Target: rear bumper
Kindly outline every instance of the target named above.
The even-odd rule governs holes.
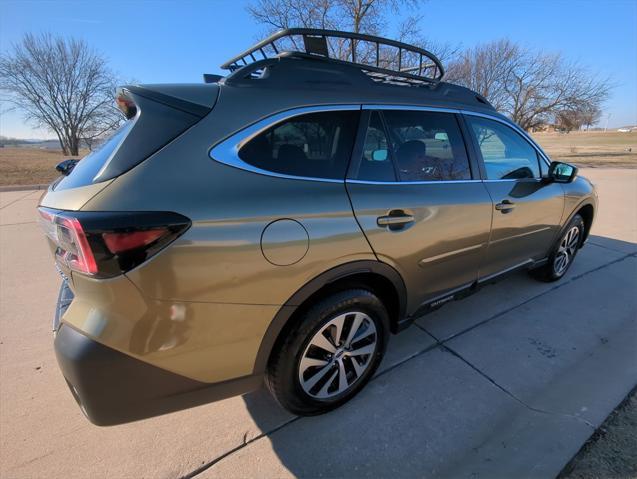
[[[197,381],[168,371],[149,364],[98,343],[75,329],[63,323],[58,329],[55,339],[55,351],[59,365],[74,397],[89,420],[96,425],[105,426],[125,423],[188,408],[245,393],[257,389],[261,386],[263,379],[260,375],[248,376],[224,382],[211,384]]]

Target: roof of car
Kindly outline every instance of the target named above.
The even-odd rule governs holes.
[[[284,92],[288,101],[297,96],[299,104],[304,104],[311,98],[323,102],[339,102],[417,105],[461,109],[483,110],[493,114],[494,109],[484,97],[466,88],[442,81],[445,69],[435,55],[419,47],[379,37],[357,33],[301,28],[279,31],[223,64],[222,68],[230,70],[230,74],[225,77],[206,75],[206,81],[218,83],[223,86],[267,90],[271,92],[279,90]]]
[[[389,80],[393,82],[414,83],[434,83],[441,80],[444,75],[444,69],[441,62],[435,55],[424,48],[393,40],[367,34],[323,29],[301,28],[289,28],[277,32],[224,63],[220,68],[234,71],[261,60],[292,54],[321,59],[333,63],[356,65],[379,81]]]
[[[247,67],[241,68],[219,81],[220,88],[231,87],[255,89],[271,95],[279,93],[285,96],[287,104],[295,99],[299,105],[315,102],[324,103],[350,103],[412,105],[442,108],[465,109],[495,113],[493,106],[484,98],[472,90],[440,80],[434,84],[415,84],[393,83],[385,81],[378,82],[355,66],[326,62],[319,59],[300,57],[290,55],[273,59],[263,60],[264,64],[258,65],[258,75],[254,74],[255,70]]]

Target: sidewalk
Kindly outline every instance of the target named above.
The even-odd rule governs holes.
[[[405,332],[391,338],[388,354],[375,378],[361,394],[343,408],[321,417],[295,418],[279,408],[264,391],[136,423],[108,428],[93,427],[81,414],[58,371],[52,349],[50,328],[59,282],[34,211],[42,191],[0,191],[0,477],[271,477],[278,476],[468,477],[554,477],[637,382],[637,170],[594,169],[581,171],[599,186],[600,209],[589,243],[580,253],[565,279],[549,284],[536,282],[521,272],[462,301],[451,303],[423,318]]]

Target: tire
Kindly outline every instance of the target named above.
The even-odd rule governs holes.
[[[351,399],[365,386],[379,365],[385,352],[389,334],[389,318],[385,305],[372,293],[364,289],[351,289],[330,295],[313,305],[300,316],[270,359],[266,379],[267,386],[279,404],[293,414],[305,416],[322,414],[338,407]],[[341,376],[346,381],[341,383]]]
[[[536,279],[546,282],[552,282],[561,279],[566,273],[573,262],[578,251],[581,247],[584,236],[584,223],[583,218],[579,215],[575,215],[561,232],[558,240],[552,249],[546,264],[539,268],[530,271],[531,275]]]

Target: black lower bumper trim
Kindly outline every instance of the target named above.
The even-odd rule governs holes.
[[[212,384],[196,381],[151,365],[103,345],[89,338],[68,325],[62,324],[55,338],[55,351],[59,365],[75,398],[90,421],[101,426],[121,424],[180,410],[242,394],[259,388],[263,381],[262,376],[248,376],[225,382]]]

